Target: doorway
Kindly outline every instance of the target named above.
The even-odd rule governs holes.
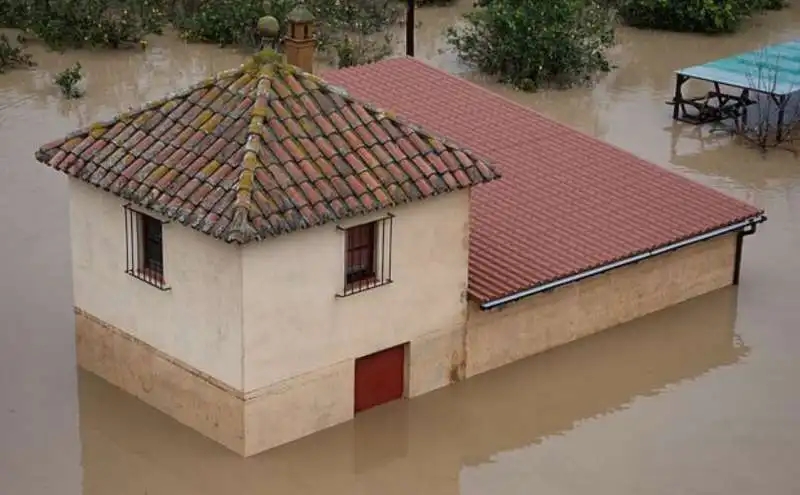
[[[356,359],[355,364],[355,388],[354,409],[357,413],[388,402],[402,398],[404,394],[405,374],[405,344],[390,348]]]

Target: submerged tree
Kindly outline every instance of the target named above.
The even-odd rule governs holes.
[[[354,65],[375,61],[390,54],[392,40],[390,28],[398,22],[402,13],[402,5],[395,0],[354,0],[344,1],[322,0],[304,0],[304,4],[316,19],[316,33],[319,49],[334,56],[340,66]],[[287,28],[287,15],[301,0],[201,0],[194,12],[187,12],[181,17],[176,18],[175,23],[187,40],[218,43],[222,45],[233,44],[256,47],[260,42],[258,31],[258,20],[266,14],[275,18],[279,22],[281,36],[285,35]]]
[[[597,72],[611,70],[605,50],[614,44],[614,11],[598,5],[594,0],[483,0],[475,10],[466,14],[464,26],[448,29],[448,40],[462,60],[487,74],[499,76],[500,80],[524,90],[533,90],[543,85],[566,86],[588,80]]]
[[[87,46],[102,46],[116,48],[138,45],[144,36],[151,33],[159,33],[166,19],[165,14],[154,0],[127,0],[121,1],[101,0],[0,0],[0,25],[24,30],[54,49],[76,48]]]
[[[780,57],[771,57],[767,49],[761,51],[752,71],[748,75],[749,84],[754,94],[750,96],[753,102],[741,118],[737,119],[734,130],[737,135],[764,151],[770,148],[791,146],[798,138],[798,127],[800,123],[800,88],[795,85],[786,85]]]
[[[58,73],[54,79],[54,83],[58,86],[61,91],[63,96],[67,99],[76,99],[82,97],[84,93],[80,86],[83,79],[82,68],[81,63],[77,62],[74,65]]]
[[[786,5],[784,0],[720,0],[708,1],[686,0],[616,0],[622,20],[627,24],[635,27],[683,32],[718,33],[727,33],[736,31],[747,18],[758,12],[781,9]]]

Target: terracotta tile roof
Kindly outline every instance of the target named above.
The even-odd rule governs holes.
[[[487,182],[499,176],[493,168],[470,152],[379,109],[354,99],[319,78],[288,65],[275,55],[263,52],[236,70],[224,72],[206,81],[105,122],[97,123],[43,147],[36,154],[37,160],[187,226],[229,242],[243,243],[302,229]]]
[[[502,170],[504,179],[472,191],[469,293],[483,304],[512,294],[761,215],[760,210],[638,158],[632,154],[560,124],[471,83],[414,60],[400,58],[325,74],[328,80],[347,87],[352,94],[375,101],[471,147],[497,164]]]

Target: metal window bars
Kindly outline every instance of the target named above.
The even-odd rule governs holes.
[[[133,209],[130,205],[125,205],[124,209],[125,223],[126,259],[126,273],[131,276],[163,291],[171,290],[166,283],[164,276],[163,249],[163,222],[160,220]]]
[[[343,287],[337,297],[345,297],[378,287],[392,283],[392,255],[393,215],[389,214],[381,219],[347,228],[336,227],[345,233],[344,272]]]

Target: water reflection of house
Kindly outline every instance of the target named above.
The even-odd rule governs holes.
[[[464,466],[477,466],[489,462],[495,454],[520,449],[575,428],[584,420],[617,411],[641,396],[657,395],[676,383],[695,380],[714,369],[739,362],[748,351],[734,333],[737,305],[735,288],[714,292],[609,331],[467,381],[415,400],[373,410],[354,421],[242,462],[201,437],[128,398],[87,373],[80,376],[81,439],[83,445],[84,495],[167,493],[206,495],[231,492],[246,495],[275,491],[286,495],[326,493],[332,495],[376,492],[462,494],[458,475]],[[656,417],[652,423],[657,428],[663,419]]]
[[[746,186],[747,190],[754,191],[785,189],[796,183],[800,175],[795,154],[792,150],[774,148],[763,150],[741,139],[733,138],[727,132],[718,132],[702,126],[690,126],[680,123],[674,123],[663,130],[671,134],[669,161],[673,164],[710,177],[725,178]]]
[[[109,121],[90,126],[38,150],[37,159],[70,175],[71,227],[79,363],[88,369],[241,454],[250,455],[353,418],[355,412],[392,399],[416,396],[736,282],[743,235],[763,219],[759,210],[670,173],[419,62],[405,58],[327,74],[327,79],[346,88],[351,94],[310,74],[314,46],[309,21],[302,15],[293,22],[286,48],[291,66],[264,52],[240,67]],[[506,178],[499,177],[487,160],[498,163]],[[395,111],[436,134],[393,115]],[[393,111],[381,111],[359,99]]]

